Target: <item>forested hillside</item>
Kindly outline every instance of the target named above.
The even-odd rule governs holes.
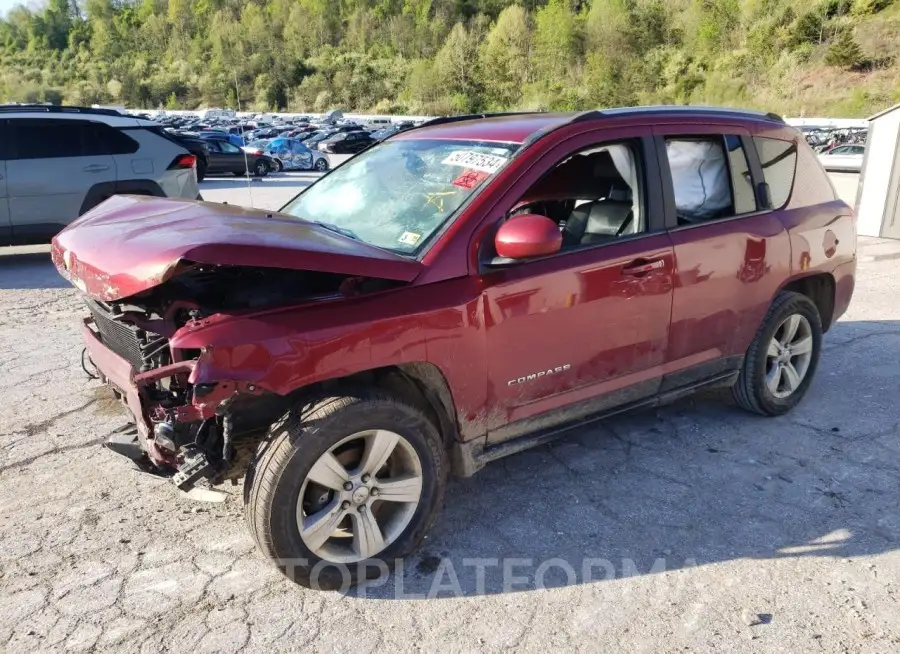
[[[83,104],[112,103],[148,108],[238,107],[265,110],[323,111],[335,107],[364,112],[430,114],[506,109],[568,109],[650,103],[699,103],[757,107],[793,115],[863,116],[900,100],[900,0],[461,0],[83,0],[48,0],[41,9],[14,8],[0,23],[0,101],[47,101]]]

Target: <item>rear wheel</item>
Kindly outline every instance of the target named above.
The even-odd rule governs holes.
[[[284,167],[283,163],[280,160],[276,159],[273,162],[273,168],[272,172],[279,173],[283,171]]]
[[[266,161],[261,159],[256,161],[253,167],[253,176],[258,177],[263,177],[267,175],[269,171],[269,166]]]
[[[288,413],[271,431],[248,472],[245,487],[245,517],[258,546],[292,581],[316,589],[336,589],[376,576],[416,549],[436,516],[444,491],[447,463],[436,428],[421,410],[378,392],[327,398]]]
[[[203,181],[206,175],[208,166],[207,162],[205,160],[198,158],[196,170],[197,180],[199,182]]]
[[[808,297],[797,293],[783,292],[776,297],[747,353],[740,375],[732,390],[735,401],[744,409],[763,415],[773,416],[784,414],[798,404],[807,391],[812,381],[821,351],[822,337],[821,319],[816,306]]]
[[[318,159],[315,163],[314,168],[316,171],[323,172],[327,171],[329,168],[329,164],[327,159],[323,157]]]

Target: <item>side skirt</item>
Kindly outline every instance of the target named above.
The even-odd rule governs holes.
[[[485,446],[485,439],[481,438],[465,443],[457,443],[451,453],[452,466],[455,474],[462,477],[472,476],[489,462],[556,440],[571,430],[591,424],[612,416],[634,410],[664,405],[679,399],[693,394],[700,389],[732,385],[740,374],[740,370],[729,371],[704,380],[669,390],[643,400],[621,405],[548,428],[530,433],[506,442]]]

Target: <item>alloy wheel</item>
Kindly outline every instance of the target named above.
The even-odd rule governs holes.
[[[792,314],[785,319],[776,330],[768,346],[766,354],[766,373],[765,382],[768,389],[776,398],[782,399],[788,397],[800,387],[809,369],[813,351],[813,335],[811,326],[806,317],[800,314]]]
[[[401,435],[385,430],[370,430],[351,435],[328,449],[312,466],[301,488],[296,511],[299,531],[304,544],[317,556],[326,561],[338,563],[353,563],[373,558],[382,552],[402,534],[415,513],[422,493],[423,477],[421,461],[413,446]]]

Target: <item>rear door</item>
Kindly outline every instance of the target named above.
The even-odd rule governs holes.
[[[98,136],[97,123],[79,119],[46,119],[14,118],[7,121],[13,149],[12,158],[7,165],[7,188],[9,212],[15,239],[20,242],[39,241],[54,235],[88,208],[85,204],[92,187],[102,184],[114,189],[117,176],[115,160],[106,150],[105,142]]]
[[[12,233],[8,207],[6,171],[9,154],[9,138],[7,130],[7,121],[0,119],[0,245],[10,244],[12,237]]]
[[[247,168],[247,157],[245,152],[241,149],[226,141],[218,140],[216,142],[218,146],[220,156],[222,157],[229,172],[245,172]]]
[[[775,212],[763,205],[758,189],[763,177],[750,133],[738,127],[709,125],[670,125],[655,127],[666,207],[666,221],[675,251],[676,273],[667,361],[663,392],[736,370],[781,281],[789,274],[790,249],[789,236]]]
[[[347,134],[348,148],[348,152],[353,153],[357,153],[366,148],[370,142],[370,139],[364,134],[355,132]]]
[[[233,163],[232,159],[223,152],[221,147],[222,141],[211,139],[207,139],[206,144],[208,151],[208,173],[219,173],[234,172]]]

